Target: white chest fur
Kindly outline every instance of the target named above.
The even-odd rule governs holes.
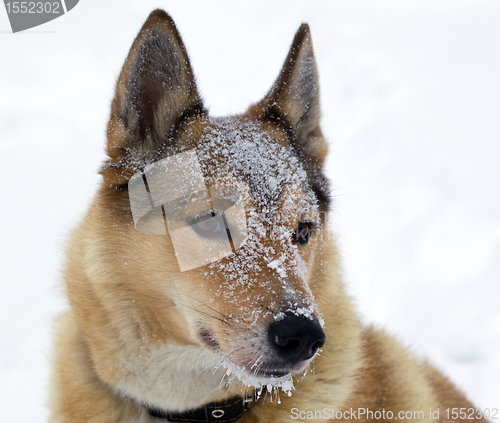
[[[181,346],[173,344],[169,344],[133,358],[127,357],[124,376],[115,386],[123,394],[144,405],[154,406],[163,410],[174,411],[182,411],[197,408],[224,394],[229,398],[238,395],[242,395],[243,386],[237,381],[229,384],[230,379],[226,374],[226,368],[220,365],[221,358],[206,348],[194,346]]]

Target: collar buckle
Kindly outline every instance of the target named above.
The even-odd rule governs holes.
[[[253,393],[249,394],[247,393],[243,398],[243,405],[245,410],[252,408],[255,404],[255,394]]]

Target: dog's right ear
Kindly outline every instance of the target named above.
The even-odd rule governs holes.
[[[132,46],[118,79],[115,96],[112,103],[111,112],[107,133],[107,152],[109,159],[101,172],[109,182],[124,183],[137,169],[131,169],[130,163],[151,160],[154,153],[167,144],[175,125],[183,117],[206,113],[197,90],[190,62],[180,35],[171,17],[162,10],[156,10],[151,13],[141,29]]]

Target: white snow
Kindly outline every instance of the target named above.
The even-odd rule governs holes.
[[[500,3],[491,0],[355,2],[349,1],[197,2],[189,1],[83,1],[63,17],[24,33],[11,34],[6,14],[0,10],[0,162],[3,176],[0,243],[2,278],[0,302],[0,404],[3,421],[20,422],[45,421],[53,317],[65,307],[59,284],[64,242],[70,228],[80,218],[99,181],[97,171],[104,156],[105,129],[116,78],[133,39],[151,9],[162,6],[173,16],[186,44],[201,92],[213,116],[243,111],[247,105],[261,98],[276,77],[300,22],[309,22],[321,81],[323,130],[332,145],[327,170],[333,181],[334,211],[329,222],[339,237],[346,281],[364,321],[385,326],[421,356],[428,357],[465,391],[480,408],[500,408],[500,165],[500,32]]]

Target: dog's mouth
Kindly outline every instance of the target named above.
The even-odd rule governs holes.
[[[236,374],[241,380],[252,379],[263,383],[289,379],[292,375],[300,374],[307,370],[313,358],[325,342],[326,336],[317,319],[291,313],[286,313],[283,318],[275,320],[268,326],[264,336],[252,337],[251,339],[239,338],[237,347],[233,346],[231,351],[221,345],[209,330],[200,330],[199,335],[202,342],[221,357],[220,363]]]
[[[225,365],[229,374],[234,374],[245,386],[252,386],[258,389],[264,387],[275,389],[281,388],[285,391],[289,391],[293,386],[293,375],[304,375],[309,367],[311,360],[307,360],[290,366],[283,364],[279,364],[272,360],[256,368],[251,368],[257,366],[245,365],[238,365],[233,362],[226,362]]]
[[[304,372],[309,366],[311,362],[310,358],[309,360],[305,360],[291,364],[292,363],[285,363],[281,361],[271,360],[267,363],[264,363],[260,366],[251,365],[249,371],[250,375],[258,378],[262,378],[277,379],[299,374]]]
[[[270,364],[266,369],[262,370],[249,370],[249,376],[254,377],[258,379],[268,379],[272,380],[286,378],[302,373],[309,366],[309,362],[305,363],[301,363],[303,365],[290,367],[285,368],[281,366],[276,367],[272,367]]]
[[[210,331],[206,329],[203,329],[199,331],[199,336],[204,343],[209,347],[216,352],[222,351],[218,343],[215,339]]]
[[[283,377],[289,375],[291,372],[291,370],[286,370],[272,369],[274,370],[270,370],[254,372],[253,375],[258,377],[277,378]]]
[[[260,379],[279,379],[290,375],[302,371],[304,366],[287,366],[282,363],[273,361],[265,362],[254,362],[247,365],[238,363],[232,360],[230,356],[232,354],[226,354],[221,348],[219,344],[209,330],[204,329],[199,331],[199,336],[205,345],[223,358],[224,363],[230,367],[235,367],[239,369],[239,373],[244,377],[252,377]]]

